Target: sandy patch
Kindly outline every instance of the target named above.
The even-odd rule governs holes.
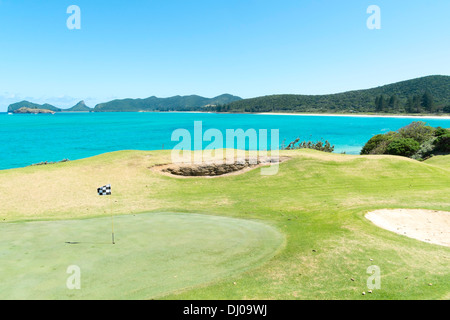
[[[354,117],[375,118],[373,117],[382,118],[395,118],[418,119],[436,119],[449,120],[450,116],[446,115],[388,115],[384,115],[376,114],[372,115],[368,114],[356,114],[352,113],[346,114],[312,113],[288,113],[266,112],[261,113],[255,113],[262,115],[277,115],[300,116],[318,116],[341,117]]]
[[[382,209],[367,213],[366,218],[373,222],[376,225],[387,230],[419,240],[430,243],[446,246],[450,246],[450,212],[419,209]]]

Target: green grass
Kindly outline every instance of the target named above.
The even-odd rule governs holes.
[[[308,150],[282,152],[293,159],[281,164],[279,174],[272,176],[261,176],[258,168],[240,175],[214,178],[175,178],[161,175],[148,169],[154,164],[170,162],[170,151],[130,151],[116,152],[78,161],[47,166],[0,171],[0,218],[3,222],[2,229],[12,222],[36,220],[51,221],[72,219],[76,221],[87,218],[108,216],[111,211],[115,214],[135,214],[147,212],[178,212],[237,218],[249,220],[256,219],[279,229],[286,239],[285,247],[264,264],[211,280],[197,282],[182,288],[161,289],[159,298],[176,299],[448,299],[450,295],[450,248],[425,243],[380,229],[364,218],[365,212],[383,208],[420,208],[450,211],[450,155],[420,162],[401,157],[385,156],[356,156],[329,154]],[[382,288],[364,296],[360,293],[367,290],[367,268],[372,265],[380,266]],[[113,187],[113,206],[95,194],[96,187],[110,182]],[[145,273],[138,267],[128,279],[148,281]],[[118,278],[116,285],[129,289],[134,286]],[[24,195],[22,186],[26,182],[30,193]],[[132,297],[145,298],[149,296],[138,292]],[[41,250],[40,246],[29,244],[30,249]],[[118,264],[116,268],[110,267],[109,271],[121,270]],[[9,274],[0,273],[6,280]],[[112,256],[111,263],[119,258]]]
[[[0,224],[0,249],[2,260],[0,267],[2,282],[0,289],[0,299],[118,299],[155,298],[170,292],[228,277],[256,266],[273,256],[283,246],[284,238],[275,228],[253,221],[214,216],[172,213],[130,215],[114,217],[115,227],[115,246],[111,242],[111,218],[97,218],[78,220],[29,222]],[[81,277],[81,290],[69,290],[65,284],[70,275],[66,273],[68,267],[74,265],[79,266]]]

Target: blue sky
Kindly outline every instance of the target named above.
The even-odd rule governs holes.
[[[126,1],[102,0],[0,0],[0,111],[5,111],[8,104],[25,99],[37,102],[48,102],[61,107],[70,107],[83,98],[89,106],[116,98],[143,98],[155,95],[159,97],[194,94],[211,97],[224,93],[234,94],[244,98],[281,93],[304,94],[320,94],[367,88],[427,75],[438,74],[450,75],[450,1],[386,0],[275,0],[130,0]],[[373,4],[381,8],[381,30],[369,30],[365,24],[370,15],[366,13],[367,7]],[[71,4],[81,8],[81,30],[68,30],[66,22],[70,15],[65,12]]]

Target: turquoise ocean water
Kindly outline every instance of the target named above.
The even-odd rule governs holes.
[[[345,152],[349,154],[358,154],[366,141],[376,134],[398,129],[414,121],[423,121],[433,126],[450,127],[450,119],[422,119],[375,117],[274,115],[189,113],[60,113],[52,115],[41,114],[37,115],[23,114],[25,115],[0,113],[0,170],[21,167],[44,161],[59,161],[63,159],[75,160],[117,150],[151,150],[170,149],[177,145],[178,141],[171,141],[172,132],[177,129],[186,129],[194,135],[194,121],[202,121],[203,132],[209,129],[219,129],[225,138],[226,129],[256,129],[279,130],[280,146],[285,139],[286,144],[298,137],[302,140],[328,140],[335,148],[336,153]],[[210,142],[203,142],[204,149]]]

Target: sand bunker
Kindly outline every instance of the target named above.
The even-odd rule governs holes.
[[[393,232],[426,242],[446,246],[450,246],[450,212],[419,209],[383,209],[370,212],[366,214],[366,218],[373,222],[375,225]]]

